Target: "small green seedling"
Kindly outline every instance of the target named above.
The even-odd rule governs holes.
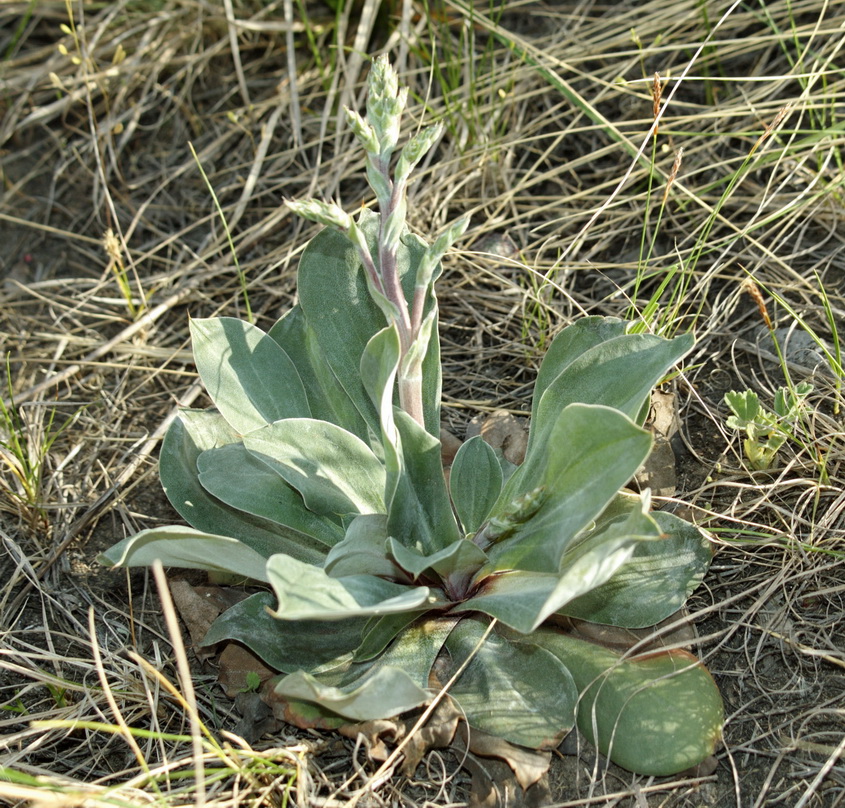
[[[793,437],[793,427],[800,417],[807,395],[813,390],[813,386],[803,381],[795,387],[793,391],[786,387],[779,388],[775,395],[773,412],[761,406],[758,395],[750,390],[739,392],[731,391],[725,395],[725,402],[733,414],[727,418],[726,423],[729,428],[744,431],[747,437],[743,442],[745,455],[752,469],[763,470],[771,468],[777,453],[786,441]]]

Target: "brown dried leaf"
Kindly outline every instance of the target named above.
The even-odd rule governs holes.
[[[219,669],[218,680],[223,686],[226,694],[230,699],[235,699],[238,694],[246,690],[254,690],[256,684],[261,685],[273,676],[274,672],[265,666],[261,660],[246,648],[238,643],[231,642],[226,644],[218,660]],[[259,676],[257,683],[251,680],[255,675]]]
[[[523,462],[528,442],[528,434],[524,424],[526,419],[518,419],[510,413],[504,410],[497,410],[487,416],[474,418],[470,423],[467,429],[467,438],[479,435],[494,449],[500,449],[507,460],[515,465],[519,465]]]
[[[461,714],[450,699],[444,699],[437,706],[425,725],[411,735],[422,709],[394,719],[376,720],[346,725],[339,728],[341,735],[354,739],[362,735],[367,745],[370,757],[375,760],[385,761],[391,752],[388,743],[394,746],[408,739],[403,751],[404,759],[401,769],[406,776],[412,776],[422,758],[430,749],[449,747],[454,737]]]
[[[665,392],[656,390],[652,392],[651,407],[645,426],[651,430],[655,440],[652,451],[635,477],[636,482],[640,489],[649,488],[656,496],[671,497],[676,493],[676,474],[675,455],[670,442],[679,429],[679,421],[676,409],[674,392]]]
[[[513,772],[521,788],[525,790],[539,781],[548,771],[552,754],[547,750],[539,751],[530,749],[512,744],[502,738],[484,733],[476,729],[469,729],[469,751],[478,756],[488,758],[493,757],[503,760]]]
[[[214,599],[201,592],[199,587],[195,587],[184,580],[171,580],[168,585],[176,608],[188,631],[197,656],[203,659],[208,659],[214,655],[214,650],[201,647],[202,641],[211,625],[222,611]]]
[[[550,752],[538,752],[514,745],[461,724],[453,744],[455,748],[465,753],[464,767],[471,773],[472,781],[469,805],[478,808],[541,808],[551,803],[547,774],[551,757]]]

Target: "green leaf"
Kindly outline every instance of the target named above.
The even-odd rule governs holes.
[[[726,419],[726,423],[729,428],[741,430],[756,422],[761,414],[758,395],[752,391],[748,390],[741,392],[730,391],[724,395],[725,402],[734,414]],[[761,425],[767,425],[771,419],[761,418]]]
[[[412,680],[405,671],[392,667],[380,667],[371,676],[357,686],[337,687],[322,684],[317,677],[302,671],[295,672],[283,678],[275,688],[275,692],[283,697],[315,702],[324,708],[355,721],[363,721],[391,717],[412,709],[426,702],[430,695]]]
[[[387,614],[414,610],[423,607],[435,608],[440,603],[427,587],[411,587],[392,582],[370,575],[360,575],[332,578],[323,570],[281,554],[272,557],[267,563],[267,577],[280,602],[274,616],[286,620],[324,620]]]
[[[388,510],[388,533],[404,545],[415,549],[422,555],[430,555],[461,539],[448,495],[442,466],[440,441],[424,430],[406,413],[397,409],[395,413],[395,421],[400,435],[403,457],[403,471],[397,483],[397,488]]]
[[[367,442],[369,437],[367,427],[363,417],[332,371],[318,342],[314,331],[307,323],[300,306],[296,305],[274,324],[268,333],[287,353],[295,365],[303,383],[312,417],[316,419],[328,421],[342,427]]]
[[[280,419],[296,417],[307,417],[311,415],[305,391],[295,365],[278,343],[258,328],[239,319],[225,317],[191,320],[190,325],[195,360],[199,374],[208,393],[223,416],[237,432],[244,434]]]
[[[381,656],[373,660],[335,668],[313,675],[296,673],[281,680],[276,687],[276,692],[282,696],[309,700],[346,717],[360,721],[392,717],[429,701],[428,682],[431,668],[455,622],[450,619],[439,618],[418,621],[406,629]]]
[[[713,753],[720,739],[724,713],[718,688],[709,673],[692,654],[681,650],[664,651],[627,659],[613,651],[550,629],[540,629],[528,639],[556,655],[569,670],[581,695],[578,704],[577,723],[581,732],[615,763],[631,771],[654,776],[668,776],[695,766]]]
[[[582,539],[564,555],[560,574],[519,571],[492,576],[482,583],[478,593],[459,607],[459,611],[478,610],[496,617],[503,623],[523,633],[531,632],[552,614],[558,611],[568,613],[564,607],[574,599],[599,587],[626,565],[639,544],[653,542],[659,538],[660,530],[648,513],[649,498],[645,497],[629,510],[626,518],[618,519]]]
[[[562,369],[540,396],[530,428],[528,454],[536,448],[542,452],[546,451],[546,442],[561,410],[571,403],[598,404],[614,408],[633,419],[637,418],[653,387],[681,357],[691,349],[693,341],[692,335],[683,335],[670,340],[646,334],[625,334],[604,341],[586,350]]]
[[[475,655],[448,693],[457,701],[470,727],[501,737],[509,742],[538,749],[556,747],[575,723],[575,707],[578,693],[570,673],[557,657],[539,646],[511,642],[495,630],[481,643],[487,621],[473,618],[465,618],[459,622],[445,643],[455,671],[471,654]]]
[[[390,326],[375,334],[368,343],[361,358],[360,369],[362,382],[378,413],[380,428],[377,434],[381,437],[386,479],[384,497],[386,503],[392,501],[402,469],[402,462],[400,440],[394,418],[395,383],[400,354],[399,336],[395,326]]]
[[[625,335],[627,324],[622,318],[592,316],[580,318],[560,331],[554,338],[542,360],[533,391],[532,401],[531,424],[537,417],[537,412],[543,393],[560,374],[574,361],[588,350],[609,340]]]
[[[270,614],[274,599],[273,593],[259,592],[232,606],[213,622],[202,643],[209,646],[226,640],[235,640],[248,648],[274,670],[289,673],[299,670],[311,670],[352,654],[361,642],[363,630],[368,621],[364,618],[340,621],[279,621]]]
[[[287,528],[286,534],[292,543],[298,541],[308,549],[308,557],[300,560],[312,560],[343,539],[344,532],[339,522],[308,510],[301,496],[270,468],[251,454],[241,442],[203,451],[196,460],[200,483],[210,494],[233,508],[271,521]]]
[[[502,468],[493,449],[478,435],[466,441],[459,449],[454,459],[450,473],[450,489],[453,503],[466,533],[473,533],[478,530],[497,500],[502,490],[503,480]]]
[[[318,514],[378,513],[384,511],[383,493],[385,486],[385,474],[384,467],[369,447],[354,435],[331,423],[312,419],[289,419],[276,422],[244,437],[244,444],[248,450],[277,473],[301,494],[308,508]]]
[[[399,635],[420,618],[425,610],[416,610],[370,618],[368,623],[362,635],[361,643],[355,651],[353,658],[355,662],[365,662],[373,659],[383,652],[388,645]]]
[[[711,562],[712,550],[706,535],[697,527],[667,512],[656,512],[652,515],[666,538],[651,542],[643,542],[637,546],[631,559],[605,583],[586,594],[568,603],[559,610],[564,614],[592,622],[631,628],[640,628],[655,625],[680,609],[702,580]]]
[[[109,565],[126,567],[149,566],[156,560],[160,560],[163,565],[173,567],[204,570],[235,575],[264,582],[268,581],[266,570],[267,559],[242,542],[230,537],[210,534],[182,526],[166,526],[142,531],[114,545],[99,557],[101,562]]]
[[[232,508],[208,493],[199,481],[197,465],[199,456],[206,450],[234,443],[240,439],[219,413],[209,410],[182,410],[166,432],[160,454],[160,479],[168,498],[180,515],[195,528],[206,533],[228,536],[238,539],[266,558],[278,552],[287,552],[305,561],[322,562],[324,551],[306,552],[302,545],[288,541],[290,531],[273,522]]]
[[[479,568],[486,560],[486,554],[470,540],[460,538],[442,550],[427,556],[422,555],[414,549],[406,546],[391,537],[388,541],[388,550],[398,565],[415,580],[425,572],[432,572],[444,578],[454,574],[470,574]]]
[[[383,514],[363,514],[355,517],[347,529],[345,539],[333,547],[326,558],[323,568],[332,578],[366,574],[393,579],[405,578],[403,571],[387,556],[387,517]]]
[[[560,413],[543,446],[543,453],[535,452],[514,475],[502,494],[493,515],[505,511],[510,495],[528,492],[543,486],[543,500],[533,516],[487,550],[491,562],[481,575],[494,571],[516,569],[546,572],[558,570],[564,552],[572,539],[595,519],[642,463],[650,450],[652,439],[649,433],[636,426],[627,416],[608,407],[571,404]]]

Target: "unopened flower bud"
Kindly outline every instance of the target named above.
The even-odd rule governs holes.
[[[402,180],[407,177],[419,161],[431,148],[439,138],[442,132],[442,125],[438,124],[427,128],[416,134],[408,141],[402,150],[397,165],[395,173],[397,180]]]
[[[452,245],[466,230],[470,221],[470,216],[465,216],[451,224],[427,249],[418,267],[414,286],[425,288],[431,283],[441,259]]]
[[[348,108],[344,108],[347,120],[354,134],[367,152],[377,154],[380,150],[378,138],[374,129],[360,114]]]
[[[307,200],[285,200],[285,204],[292,211],[303,218],[331,227],[345,231],[349,230],[352,225],[352,218],[339,206],[333,203],[328,203],[314,199]]]
[[[372,125],[380,145],[380,154],[384,157],[389,157],[398,142],[401,116],[407,102],[408,88],[398,89],[398,75],[384,54],[373,62],[369,77],[369,91],[367,103],[367,120]]]

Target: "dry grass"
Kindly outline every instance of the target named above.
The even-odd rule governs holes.
[[[366,3],[335,16],[325,5],[251,0],[121,0],[107,4],[69,3],[41,0],[0,6],[0,146],[2,150],[0,335],[21,428],[29,489],[4,467],[0,502],[0,763],[14,779],[0,782],[0,799],[13,804],[232,805],[463,804],[467,781],[454,757],[434,755],[417,783],[394,778],[363,793],[370,772],[363,751],[326,736],[293,735],[246,747],[224,733],[237,719],[207,671],[195,670],[196,713],[179,700],[188,686],[151,580],[102,572],[93,561],[96,552],[126,534],[173,518],[154,473],[157,444],[177,404],[202,403],[188,347],[187,316],[246,313],[267,328],[294,299],[295,262],[310,233],[279,204],[284,196],[338,196],[350,209],[366,201],[359,157],[338,118],[339,103],[360,103],[365,52],[390,48],[415,96],[408,125],[443,117],[448,133],[411,191],[410,221],[425,236],[467,211],[474,223],[440,282],[447,422],[458,435],[473,414],[498,408],[525,411],[541,351],[559,326],[584,313],[643,314],[649,327],[669,332],[694,328],[698,347],[678,385],[683,442],[678,497],[720,540],[714,567],[693,605],[704,656],[725,695],[728,717],[719,768],[713,777],[656,782],[571,756],[560,760],[551,793],[560,806],[845,806],[843,754],[845,655],[843,432],[836,328],[845,326],[843,188],[843,5],[813,0],[723,4],[694,0],[591,3],[480,3],[474,13],[458,2],[408,3]],[[831,348],[831,358],[786,350],[789,377],[816,385],[805,417],[772,472],[748,472],[738,438],[724,427],[726,390],[752,388],[768,403],[786,376],[756,305],[742,283],[749,274],[760,283],[775,327],[813,333]],[[197,163],[201,163],[224,213],[239,267]],[[663,77],[659,132],[654,135],[653,72]],[[118,240],[107,254],[102,236],[110,228]],[[667,183],[681,146],[684,156],[674,181]]]

